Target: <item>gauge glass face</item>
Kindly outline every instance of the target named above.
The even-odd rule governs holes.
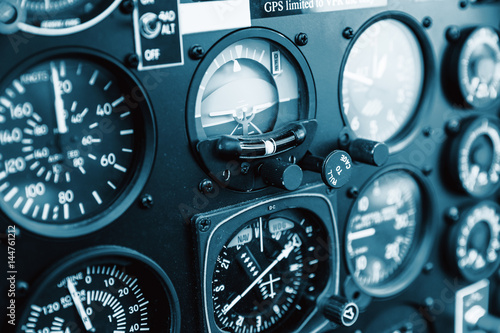
[[[307,94],[301,73],[289,52],[283,47],[266,39],[254,38],[246,38],[229,45],[212,60],[202,79],[198,90],[195,107],[195,117],[196,129],[199,139],[225,135],[246,136],[267,133],[292,121],[307,118]]]
[[[290,329],[296,325],[309,309],[313,308],[314,304],[309,304],[308,298],[315,299],[317,294],[324,288],[328,274],[328,263],[317,258],[314,251],[323,251],[317,241],[318,237],[325,237],[324,231],[306,218],[299,220],[276,216],[271,218],[261,218],[248,222],[239,229],[224,246],[218,255],[212,280],[212,297],[215,320],[220,329],[229,329],[234,332],[269,332],[278,329]]]
[[[456,255],[458,268],[464,277],[472,281],[476,281],[484,278],[488,278],[498,267],[500,263],[500,207],[492,202],[487,202],[476,205],[468,211],[461,219],[458,226],[458,237],[453,241],[456,248]]]
[[[424,59],[420,44],[414,32],[406,24],[394,19],[385,19],[376,22],[363,31],[350,50],[342,75],[342,110],[351,128],[358,137],[380,142],[386,142],[391,140],[407,127],[415,114],[420,100],[424,81]]]
[[[495,102],[500,92],[500,46],[499,35],[494,29],[485,27],[474,30],[465,42],[459,58],[459,69],[458,67],[460,89],[465,100],[473,107],[483,107],[488,106]]]
[[[171,292],[168,288],[163,276],[158,273],[148,264],[140,260],[121,255],[106,255],[95,257],[89,257],[63,263],[62,267],[55,267],[53,272],[39,285],[33,297],[28,301],[17,332],[99,332],[106,333],[147,331],[164,332],[170,332],[173,320],[172,310],[168,296]]]
[[[398,170],[386,173],[376,179],[364,189],[355,203],[350,214],[347,228],[346,251],[348,265],[353,278],[362,289],[371,294],[388,293],[394,292],[395,282],[411,263],[413,250],[419,245],[419,235],[421,231],[423,205],[420,187],[415,178],[406,172]]]
[[[21,7],[26,11],[26,22],[20,24],[20,28],[28,32],[46,35],[59,35],[77,32],[89,27],[97,23],[109,14],[113,10],[117,7],[120,2],[119,0],[22,0]]]
[[[0,93],[0,206],[7,215],[21,224],[27,220],[33,231],[40,232],[44,225],[67,227],[79,222],[87,222],[108,210],[126,190],[134,177],[147,149],[145,142],[145,127],[148,122],[151,126],[150,111],[142,95],[131,98],[131,90],[135,86],[129,78],[111,71],[108,66],[78,58],[66,57],[43,61],[27,70],[4,85]],[[111,217],[109,210],[105,215]]]

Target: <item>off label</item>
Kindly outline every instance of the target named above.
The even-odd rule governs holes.
[[[139,58],[138,70],[143,70],[182,65],[183,63],[183,51],[181,35],[179,29],[178,0],[136,0],[136,5],[134,11],[134,27],[136,46],[136,52]]]

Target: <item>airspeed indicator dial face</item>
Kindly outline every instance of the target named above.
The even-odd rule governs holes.
[[[405,283],[398,280],[405,272],[414,252],[419,244],[419,235],[422,229],[422,216],[423,204],[419,184],[411,175],[403,171],[396,170],[385,174],[377,178],[364,189],[354,205],[350,214],[347,228],[346,253],[348,265],[354,279],[361,288],[372,295],[383,296],[394,292],[400,285]]]
[[[351,48],[342,73],[342,87],[341,96],[343,112],[351,128],[358,137],[380,142],[387,142],[399,134],[408,124],[416,112],[424,82],[424,59],[420,44],[414,32],[405,24],[398,20],[392,19],[383,19],[374,23],[364,30],[356,40]]]
[[[78,224],[85,225],[98,220],[113,218],[113,214],[103,212],[115,205],[118,198],[129,192],[129,183],[136,179],[145,153],[146,124],[152,125],[148,107],[138,89],[139,102],[131,97],[126,76],[117,76],[104,65],[74,57],[50,59],[37,64],[6,84],[0,94],[0,148],[0,208],[14,220],[36,232],[52,236],[66,236],[90,231],[88,227],[84,230],[74,230]]]

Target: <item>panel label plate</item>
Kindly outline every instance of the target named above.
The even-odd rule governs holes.
[[[272,17],[313,13],[328,12],[355,9],[378,7],[387,6],[388,0],[276,0],[272,1],[262,0],[257,1],[251,1],[251,7],[252,19]]]
[[[183,48],[179,20],[179,4],[178,0],[135,0],[135,6],[133,16],[136,53],[139,58],[138,70],[143,70],[182,65],[184,61],[183,56]]]

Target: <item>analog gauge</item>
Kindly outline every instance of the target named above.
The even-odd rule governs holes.
[[[496,203],[486,201],[476,205],[468,209],[462,213],[459,221],[451,234],[451,239],[450,246],[454,257],[454,261],[463,277],[471,281],[476,281],[491,276],[497,269],[500,264],[500,208]]]
[[[6,81],[0,91],[0,207],[7,216],[20,225],[42,235],[53,237],[69,237],[88,233],[113,221],[128,208],[146,182],[152,163],[154,151],[154,127],[150,108],[141,90],[130,76],[126,75],[118,65],[90,55],[80,56],[71,55],[57,56],[39,62]]]
[[[320,245],[316,241],[323,231],[311,220],[297,215],[287,216],[274,215],[270,217],[262,217],[244,224],[229,240],[222,248],[217,258],[212,278],[212,299],[216,324],[222,331],[239,332],[268,332],[278,330],[290,330],[296,326],[304,316],[304,311],[315,307],[311,303],[325,286],[328,273],[326,264],[318,260],[314,255],[315,251],[319,251]]]
[[[461,95],[463,100],[471,107],[480,108],[490,106],[496,102],[500,93],[500,47],[499,34],[495,29],[487,27],[481,27],[473,30],[463,43],[459,56],[458,63],[458,81]]]
[[[418,274],[430,249],[423,245],[424,236],[428,240],[432,232],[429,222],[424,212],[429,211],[426,200],[422,191],[422,186],[414,175],[406,171],[398,169],[383,174],[376,178],[365,187],[352,207],[348,220],[346,240],[346,253],[348,266],[354,280],[364,292],[372,296],[384,297],[397,293],[409,285]]]
[[[64,35],[79,32],[96,24],[112,12],[119,4],[121,0],[23,0],[20,5],[26,17],[26,21],[18,23],[21,30],[40,35]]]
[[[375,22],[364,29],[354,42],[350,49],[343,69],[341,81],[341,104],[344,115],[354,133],[360,138],[381,142],[388,142],[400,134],[409,124],[416,114],[420,101],[424,84],[424,57],[418,37],[410,27],[401,21],[391,18],[387,18]]]
[[[207,60],[201,80],[197,88],[194,114],[196,131],[199,140],[222,135],[248,136],[266,133],[283,126],[290,122],[308,118],[310,111],[306,84],[300,67],[291,52],[274,40],[281,40],[279,35],[268,32],[262,36],[270,36],[274,39],[252,37],[237,39],[229,38],[230,42],[218,47],[219,51]]]
[[[453,183],[459,185],[462,190],[474,197],[486,197],[495,193],[500,187],[500,124],[497,119],[483,116],[472,120],[466,120],[462,125],[463,129],[460,134],[452,143],[451,156],[450,161],[452,167],[448,169],[451,173]]]
[[[72,256],[57,264],[43,277],[39,284],[34,286],[35,291],[28,301],[16,332],[34,333],[39,332],[99,332],[106,333],[151,331],[156,332],[178,332],[180,323],[178,301],[171,282],[159,266],[148,258],[134,251],[116,247],[101,247],[85,251]]]

